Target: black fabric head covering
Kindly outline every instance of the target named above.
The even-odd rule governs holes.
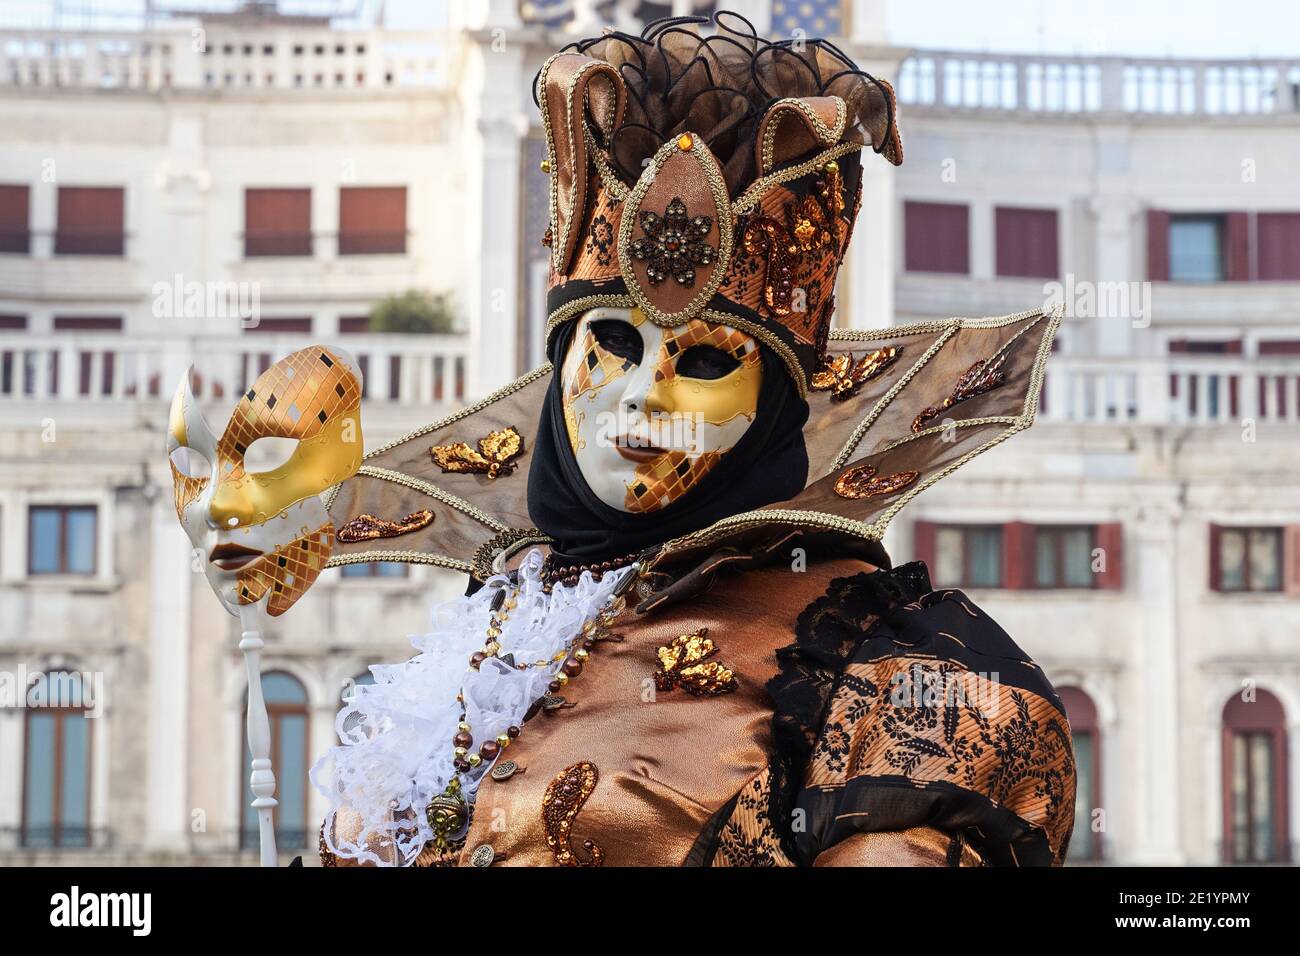
[[[528,508],[535,525],[553,539],[556,556],[582,561],[603,560],[626,556],[705,527],[722,518],[793,497],[805,487],[809,464],[802,431],[809,411],[780,359],[760,344],[763,374],[755,421],[729,453],[686,495],[664,508],[641,514],[624,513],[600,501],[588,486],[573,455],[565,424],[560,370],[577,322],[559,329],[551,342],[551,359],[555,368],[541,413],[528,479]]]

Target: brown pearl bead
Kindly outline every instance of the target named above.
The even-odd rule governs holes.
[[[511,725],[506,731],[509,737],[516,738],[520,736],[521,732],[521,728],[517,726]]]
[[[467,748],[472,745],[473,741],[472,734],[462,731],[457,733],[453,739],[454,746]]]
[[[558,680],[552,680],[548,685],[548,690],[552,693],[558,693],[562,686]]]
[[[573,657],[569,657],[563,662],[562,669],[564,673],[571,677],[575,677],[582,673],[583,666],[582,662]]]
[[[479,754],[484,761],[489,761],[495,758],[501,749],[495,741],[487,741],[480,747]]]
[[[487,656],[484,652],[475,652],[470,659],[470,664],[474,669],[478,669]]]

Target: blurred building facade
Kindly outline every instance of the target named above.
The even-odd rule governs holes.
[[[431,33],[330,29],[329,21],[275,16],[261,5],[228,15],[167,20],[133,33],[0,31],[0,674],[83,674],[103,714],[86,721],[78,706],[0,709],[0,860],[11,862],[250,861],[238,626],[219,610],[175,520],[162,444],[166,401],[191,361],[214,425],[269,361],[316,338],[357,354],[368,382],[362,417],[369,447],[410,431],[539,363],[544,316],[546,195],[541,128],[528,89],[541,60],[570,37],[673,12],[711,12],[713,2],[492,2],[453,4],[448,28]],[[863,67],[897,85],[907,160],[898,171],[866,156],[862,213],[838,295],[841,325],[863,327],[1015,312],[1063,298],[1068,309],[1036,427],[919,497],[886,538],[894,558],[925,557],[938,584],[965,587],[1043,667],[1066,699],[1081,765],[1074,857],[1121,864],[1289,861],[1300,808],[1300,210],[1287,174],[1300,160],[1300,64],[954,54],[890,46],[880,2],[732,0],[762,32],[836,36]],[[435,599],[455,595],[464,582],[425,567],[359,566],[329,571],[268,641],[264,663],[275,734],[282,850],[310,854],[323,805],[305,783],[305,767],[332,743],[339,698],[370,664],[400,659]],[[367,315],[379,298],[413,288],[453,292],[464,331],[423,336],[371,331]]]

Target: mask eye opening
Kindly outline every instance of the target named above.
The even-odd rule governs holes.
[[[255,440],[244,450],[244,471],[248,474],[262,474],[280,468],[291,459],[299,444],[299,439],[279,436],[264,436]]]
[[[178,473],[187,478],[194,479],[206,479],[211,477],[211,462],[201,453],[189,446],[179,446],[170,453],[169,460]]]
[[[640,334],[634,325],[624,320],[616,318],[591,320],[589,327],[598,345],[605,351],[625,359],[639,366],[643,358],[644,344]]]
[[[703,380],[713,380],[722,378],[739,368],[742,363],[732,355],[711,345],[697,344],[686,349],[678,358],[675,364],[676,375]]]

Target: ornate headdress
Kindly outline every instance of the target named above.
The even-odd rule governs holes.
[[[861,152],[869,148],[896,164],[903,158],[891,88],[864,73],[826,41],[769,42],[730,26],[732,14],[658,22],[638,37],[617,33],[577,44],[547,59],[534,84],[547,138],[551,209],[548,343],[563,324],[596,307],[637,307],[658,325],[675,326],[696,316],[746,331],[782,358],[810,411],[803,435],[809,462],[805,488],[787,500],[730,516],[664,543],[647,561],[649,569],[713,568],[713,553],[772,554],[795,535],[822,533],[873,543],[910,499],[982,452],[1033,424],[1045,365],[1061,312],[1038,309],[998,318],[938,320],[877,330],[832,330],[833,288],[860,202]],[[483,581],[529,544],[550,542],[529,516],[526,478],[553,369],[548,363],[469,407],[368,453],[357,473],[327,497],[341,542],[330,562],[403,561],[457,568]],[[712,21],[710,36],[696,31]]]
[[[825,356],[836,277],[847,248],[862,193],[859,153],[868,145],[896,165],[903,159],[890,84],[870,77],[824,40],[770,42],[731,25],[734,14],[719,14],[708,37],[697,32],[705,17],[657,21],[637,37],[615,32],[561,51],[545,61],[534,89],[548,139],[545,171],[550,179],[550,226],[544,240],[551,248],[548,337],[564,322],[596,306],[636,306],[656,324],[673,327],[698,316],[744,330],[782,357],[802,395]]]

